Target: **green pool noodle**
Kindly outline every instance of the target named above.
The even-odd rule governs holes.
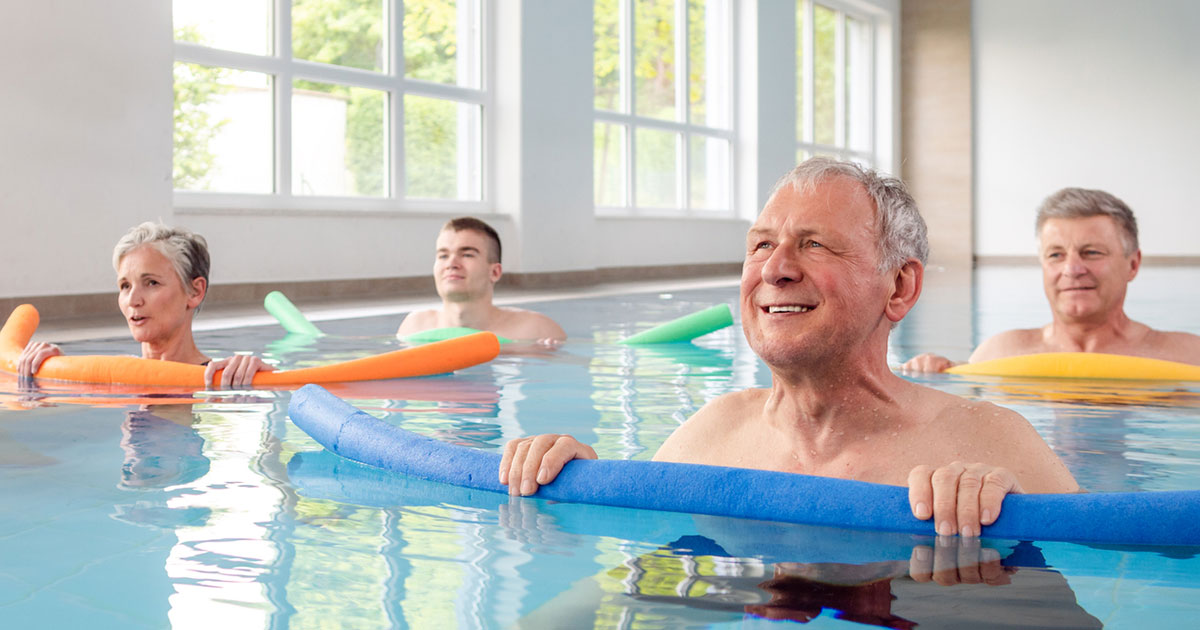
[[[311,336],[324,336],[324,333],[311,323],[285,295],[278,291],[273,291],[264,298],[264,308],[277,319],[284,329],[290,333],[294,333]]]
[[[480,330],[468,327],[446,327],[422,331],[402,337],[402,340],[413,343],[427,343],[460,337],[480,332]],[[511,342],[511,340],[498,335],[497,336],[498,341],[502,344]]]
[[[734,324],[732,313],[728,304],[723,303],[706,309],[662,324],[627,338],[619,343],[631,345],[684,342]]]

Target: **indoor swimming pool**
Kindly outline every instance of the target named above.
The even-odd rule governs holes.
[[[792,620],[813,627],[1187,627],[1200,615],[1200,549],[925,537],[519,499],[397,476],[335,457],[287,420],[288,391],[207,392],[146,388],[80,388],[59,384],[20,392],[14,379],[0,379],[0,618],[10,627],[163,628],[677,628],[766,627]],[[525,304],[561,322],[570,339],[556,352],[516,346],[489,363],[446,376],[329,386],[329,390],[378,418],[439,440],[496,451],[509,439],[544,432],[568,432],[593,445],[601,458],[649,459],[672,430],[708,401],[724,393],[769,384],[770,374],[735,326],[684,344],[627,347],[614,342],[658,323],[723,302],[737,306],[736,279],[704,288],[587,296]],[[1013,408],[1028,418],[1089,492],[1200,489],[1200,383],[1093,382],[924,375],[908,377],[935,388]],[[894,365],[924,350],[964,359],[976,342],[1005,328],[1039,326],[1049,318],[1036,267],[993,267],[962,275],[932,270],[918,309],[894,331],[888,357]],[[210,354],[254,349],[290,368],[396,349],[397,315],[318,322],[328,337],[289,339],[277,325],[199,333],[196,342]],[[1195,292],[1196,269],[1146,267],[1130,288],[1129,315],[1152,326],[1200,333]],[[64,343],[70,354],[134,354],[134,342],[125,338]]]

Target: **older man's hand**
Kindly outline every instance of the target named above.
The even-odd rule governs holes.
[[[506,444],[499,469],[499,482],[508,485],[510,495],[519,494],[525,496],[534,494],[540,485],[548,484],[559,474],[566,463],[573,459],[597,459],[597,455],[591,447],[578,441],[569,435],[551,434],[540,435],[512,440]]]
[[[930,353],[925,353],[912,358],[903,364],[900,369],[905,372],[942,372],[958,364],[945,357]]]
[[[959,461],[937,468],[923,465],[912,469],[908,478],[910,508],[917,518],[923,520],[933,519],[938,535],[953,535],[957,533],[967,537],[980,535],[982,526],[992,524],[999,516],[1004,497],[1009,493],[1020,494],[1023,490],[1014,473],[1007,469],[980,463],[965,464]]]

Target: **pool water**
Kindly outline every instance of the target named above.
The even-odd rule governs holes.
[[[789,620],[817,627],[1188,627],[1200,612],[1200,548],[1117,546],[921,537],[517,499],[396,476],[331,456],[286,419],[289,391],[184,393],[150,388],[87,388],[53,385],[22,392],[12,380],[0,380],[0,614],[4,627],[175,628],[447,628],[703,628],[772,626]],[[670,432],[707,401],[724,393],[769,383],[769,373],[734,327],[672,347],[625,347],[612,342],[653,325],[724,301],[736,306],[736,284],[705,289],[593,297],[529,304],[563,324],[571,338],[559,352],[520,351],[450,376],[333,386],[331,390],[375,416],[427,436],[484,449],[498,449],[510,438],[545,432],[570,432],[595,447],[601,457],[649,459]],[[1013,407],[1030,419],[1085,487],[1092,491],[1200,489],[1200,388],[1197,384],[1031,381],[928,375],[913,379],[961,395]],[[1028,268],[995,268],[963,276],[931,273],[921,306],[894,332],[889,358],[895,363],[928,349],[962,359],[981,338],[1009,327],[1038,325],[1048,318],[1038,284],[1028,291]],[[396,316],[320,322],[330,336],[316,340],[285,338],[276,326],[202,333],[197,340],[206,352],[258,349],[289,367],[395,349]],[[1197,271],[1145,268],[1129,298],[1155,307],[1133,317],[1156,326],[1200,332],[1200,323],[1173,315],[1196,304],[1168,308],[1176,286],[1191,286]],[[134,353],[133,342],[123,339],[64,344],[68,353]]]

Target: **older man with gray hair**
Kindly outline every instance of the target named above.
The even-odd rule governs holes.
[[[1133,212],[1122,200],[1104,191],[1078,188],[1065,188],[1049,196],[1039,208],[1036,224],[1044,291],[1052,311],[1052,321],[1041,328],[1009,330],[987,339],[970,355],[969,363],[1011,356],[1052,352],[1091,352],[1146,357],[1200,365],[1200,337],[1189,333],[1161,331],[1129,318],[1123,309],[1128,285],[1140,270],[1142,256],[1138,243],[1138,228]],[[949,358],[927,352],[914,358],[903,365],[905,371],[938,372],[955,365]]]
[[[847,162],[814,157],[781,179],[747,236],[740,295],[742,326],[750,345],[772,371],[772,386],[726,394],[706,404],[663,443],[655,460],[783,471],[907,486],[913,515],[934,521],[939,534],[975,536],[998,517],[1004,495],[1011,492],[1074,492],[1079,488],[1069,472],[1024,417],[986,402],[971,401],[901,379],[886,363],[889,330],[907,314],[920,296],[928,247],[924,222],[901,182]],[[597,457],[593,449],[569,436],[549,434],[515,440],[507,444],[498,475],[514,494],[530,495],[554,478],[569,459]]]

